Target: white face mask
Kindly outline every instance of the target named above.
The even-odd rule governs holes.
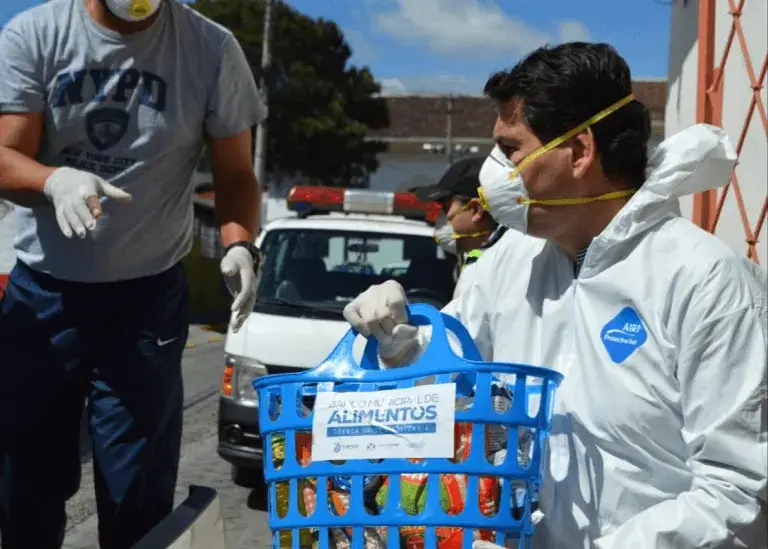
[[[544,199],[531,199],[524,184],[522,174],[512,161],[505,157],[499,148],[495,147],[482,166],[479,176],[481,186],[480,195],[483,206],[498,223],[511,229],[527,234],[528,230],[529,210],[530,204],[538,204],[548,206],[558,206],[581,205],[597,201],[613,200],[628,197],[635,193],[637,189],[629,189],[614,191],[591,197],[579,197]],[[552,149],[541,147],[540,151],[547,152]],[[541,153],[534,153],[535,157]]]
[[[484,230],[470,233],[457,233],[451,223],[452,218],[469,209],[469,203],[451,216],[450,220],[443,211],[441,212],[436,223],[436,229],[434,235],[435,240],[442,249],[451,254],[458,255],[457,240],[464,238],[472,238],[488,234],[493,231]]]
[[[515,165],[505,156],[497,145],[491,152],[481,168],[479,176],[482,191],[481,196],[485,208],[498,223],[511,229],[526,233],[528,222],[529,197],[519,172],[512,180],[510,176],[515,170]]]
[[[128,22],[138,22],[147,19],[156,13],[160,7],[163,0],[104,0],[109,11],[117,17]]]
[[[434,235],[435,240],[440,247],[445,251],[453,255],[458,255],[456,239],[454,237],[454,231],[452,226],[445,214],[441,212],[436,223],[436,227]]]
[[[457,247],[457,243],[453,236],[453,230],[450,224],[446,224],[435,231],[435,239],[437,243],[444,251],[453,255],[458,255]]]

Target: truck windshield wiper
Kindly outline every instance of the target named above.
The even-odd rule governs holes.
[[[302,303],[296,302],[281,298],[273,297],[260,297],[257,298],[257,303],[281,306],[308,311],[319,313],[317,312],[336,314],[342,312],[336,309],[319,307]]]

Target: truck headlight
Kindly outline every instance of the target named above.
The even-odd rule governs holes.
[[[222,395],[244,405],[251,406],[258,406],[258,395],[253,388],[253,381],[258,378],[268,374],[267,369],[265,365],[255,360],[237,356],[230,355],[226,355],[226,361],[224,374],[222,382]]]

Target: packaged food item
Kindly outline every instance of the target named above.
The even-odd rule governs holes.
[[[347,534],[345,530],[341,529],[332,529],[329,535],[331,539],[329,545],[336,549],[349,549],[352,545],[352,541],[351,534]],[[387,545],[386,540],[386,536],[381,537],[375,529],[368,527],[365,531],[364,549],[385,549]],[[319,549],[319,540],[313,545],[313,549]]]
[[[446,514],[455,515],[463,512],[467,499],[467,474],[442,474],[439,481],[441,508]],[[424,510],[426,502],[428,474],[402,474],[400,478],[401,507],[409,514],[418,515]],[[498,510],[499,488],[498,480],[494,477],[480,477],[478,484],[478,502],[481,512],[486,516],[494,516]],[[456,423],[454,428],[455,442],[454,460],[458,462],[466,461],[470,453],[472,436],[472,425],[468,423]],[[463,528],[439,527],[436,530],[438,549],[461,549],[463,540]],[[425,528],[421,526],[400,527],[400,546],[415,549],[423,549]],[[389,492],[389,478],[386,477],[375,499],[380,510],[386,506]],[[480,529],[478,539],[489,541],[493,540],[493,531]]]
[[[439,527],[435,529],[437,541],[437,549],[462,549],[464,531],[462,528],[448,527]],[[425,531],[424,527],[418,526],[400,527],[400,547],[412,549],[425,549]],[[493,541],[493,535],[474,532],[473,537],[473,541],[481,540],[488,541]]]
[[[497,514],[501,483],[494,477],[479,477],[478,494],[467,494],[468,477],[464,474],[441,474],[439,483],[441,507],[446,514],[455,515],[463,511],[468,497],[477,498],[471,505],[478,505],[482,514],[489,517]],[[404,474],[400,476],[401,507],[418,522],[418,515],[425,509],[427,490],[427,474]],[[371,515],[379,514],[386,507],[390,486],[389,476],[371,475],[364,478],[364,504]],[[351,481],[349,476],[339,475],[328,478],[328,502],[321,502],[342,517],[349,508]],[[490,462],[498,464],[503,461],[509,442],[505,426],[488,424],[485,429],[484,451]],[[317,478],[310,477],[299,479],[298,505],[303,516],[311,516],[317,505]],[[473,431],[472,423],[456,422],[454,428],[455,445],[454,462],[464,462],[470,455]],[[424,549],[425,526],[414,525],[399,528],[400,548]],[[463,528],[437,527],[437,549],[461,549],[463,544]],[[388,528],[384,527],[369,527],[364,529],[364,549],[386,549]],[[353,532],[351,528],[333,528],[329,530],[329,545],[336,549],[351,549]],[[296,458],[304,466],[311,461],[311,432],[296,433]],[[506,384],[496,384],[492,395],[494,408],[503,413],[511,407],[512,396]],[[319,548],[318,529],[301,529],[300,549]],[[288,482],[277,485],[278,514],[283,517],[288,510],[289,493]],[[273,452],[276,468],[285,458],[285,438],[280,436],[273,436]],[[489,541],[494,539],[494,531],[481,529],[474,532],[474,538]],[[280,549],[291,548],[291,532],[280,532]],[[457,410],[470,408],[473,398],[461,397],[457,399]],[[409,460],[417,464],[421,460]]]
[[[330,477],[329,482],[329,495],[331,508],[338,515],[344,515],[349,507],[350,496],[349,491],[349,477]],[[387,549],[387,527],[369,527],[364,529],[364,549]],[[336,549],[348,549],[352,546],[353,528],[333,528],[331,541]],[[366,476],[364,482],[367,487],[378,481],[378,476]]]
[[[315,508],[316,503],[314,478],[298,479],[298,492],[295,496],[300,513],[305,516],[311,515]],[[308,464],[311,459],[311,433],[297,432],[296,436],[297,458],[302,465]],[[276,503],[278,516],[283,517],[288,513],[290,497],[289,483],[285,481],[276,483]],[[279,434],[272,436],[272,446],[273,462],[276,467],[280,467],[285,459],[285,435]],[[299,545],[301,549],[311,547],[316,538],[316,532],[309,529],[302,529],[300,533]],[[292,545],[292,535],[290,531],[280,531],[279,536],[280,549],[290,549]]]

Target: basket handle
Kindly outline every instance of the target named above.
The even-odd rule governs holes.
[[[432,326],[432,334],[421,359],[427,362],[438,361],[447,355],[456,356],[451,347],[448,338],[449,331],[455,335],[461,346],[464,359],[474,361],[482,361],[482,357],[473,339],[465,327],[457,318],[443,313],[431,305],[421,303],[408,305],[409,323],[415,326]],[[379,370],[378,353],[378,341],[373,337],[368,337],[360,367],[366,370]]]
[[[419,362],[442,361],[447,356],[456,357],[449,343],[446,328],[454,333],[462,346],[464,360],[482,361],[481,355],[467,330],[458,319],[442,313],[432,306],[425,304],[408,305],[409,322],[418,326],[431,325],[433,329],[430,341]],[[323,378],[330,374],[338,378],[363,378],[366,371],[379,370],[378,343],[375,337],[368,337],[366,343],[362,358],[359,364],[354,359],[354,343],[358,333],[354,328],[350,328],[322,363],[316,367],[299,374],[283,374],[287,376],[300,376],[308,381],[314,378]],[[258,387],[266,384],[266,377],[255,381],[253,386]]]

